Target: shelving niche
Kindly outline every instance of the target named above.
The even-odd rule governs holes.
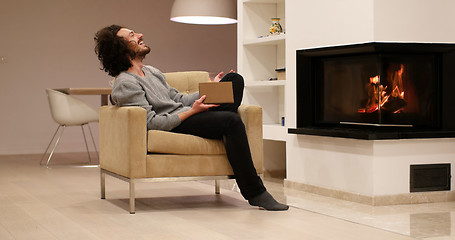
[[[276,69],[285,68],[285,50],[286,34],[284,33],[279,35],[269,36],[269,29],[272,22],[271,18],[276,17],[280,17],[280,23],[285,31],[285,0],[238,0],[238,72],[244,76],[245,80],[245,91],[244,102],[248,104],[260,105],[263,109],[264,135],[265,140],[285,141],[287,130],[282,124],[282,118],[285,117],[284,106],[284,97],[286,80],[282,79],[274,80],[269,80],[277,77]]]

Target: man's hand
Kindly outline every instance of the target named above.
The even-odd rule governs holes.
[[[213,82],[219,82],[222,78],[222,77],[224,74],[224,72],[219,72],[221,73],[218,73],[215,77]],[[235,71],[231,69],[229,73],[231,73]]]
[[[204,95],[199,98],[200,99],[195,100],[193,105],[192,108],[195,112],[196,113],[202,112],[207,110],[212,107],[216,107],[220,105],[214,104],[205,104],[202,102],[206,99],[206,95]]]
[[[179,117],[182,122],[188,118],[189,117],[198,113],[206,111],[210,108],[220,106],[216,104],[204,104],[203,101],[205,100],[206,96],[207,95],[204,95],[199,98],[200,99],[195,100],[191,109],[184,112],[178,114]]]

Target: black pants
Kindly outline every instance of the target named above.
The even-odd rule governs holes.
[[[229,73],[220,81],[231,81],[233,85],[234,97],[234,104],[223,104],[218,107],[213,108],[209,111],[199,113],[188,118],[178,126],[172,130],[172,132],[189,134],[211,139],[218,139],[225,138],[225,146],[228,159],[233,170],[236,181],[244,198],[248,200],[266,191],[261,179],[257,174],[253,163],[244,124],[237,113],[237,109],[242,101],[244,84],[243,77],[235,73]]]

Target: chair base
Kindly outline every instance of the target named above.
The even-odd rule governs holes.
[[[106,174],[124,181],[129,183],[129,200],[130,214],[135,214],[135,182],[152,182],[187,181],[192,181],[211,180],[215,180],[215,194],[220,194],[220,184],[219,180],[234,179],[234,175],[212,176],[202,176],[180,177],[171,177],[149,178],[141,178],[133,179],[119,175],[104,169],[100,169],[101,198],[102,199],[106,199],[105,192],[105,178]]]
[[[50,166],[50,162],[55,150],[56,149],[65,129],[68,126],[64,125],[59,125],[47,147],[41,158],[40,163],[40,165],[45,165],[48,169]],[[92,162],[89,149],[88,147],[86,135],[83,126],[86,125],[88,126],[93,145],[94,149],[97,154],[98,161],[99,160],[99,156],[90,126],[87,122],[86,124],[84,124],[80,125],[85,143],[89,161],[88,160],[88,164],[85,165],[77,164],[77,166],[98,166],[91,164]],[[47,160],[46,164],[43,164],[44,157],[45,157],[51,145],[60,129],[61,127],[62,129],[57,139]],[[53,164],[53,166],[68,166],[66,165],[57,165]],[[73,165],[75,164],[70,164]]]

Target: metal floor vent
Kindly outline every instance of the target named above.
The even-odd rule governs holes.
[[[438,191],[445,191],[451,189],[451,164],[423,164],[419,165],[410,165],[410,192],[415,192]]]

